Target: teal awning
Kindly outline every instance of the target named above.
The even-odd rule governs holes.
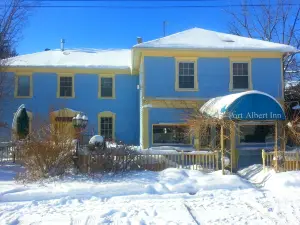
[[[200,109],[201,112],[211,117],[219,118],[220,119],[224,118],[234,120],[285,120],[285,114],[283,109],[281,105],[275,98],[270,95],[263,92],[252,90],[254,91],[249,91],[218,97],[211,99],[203,105]]]

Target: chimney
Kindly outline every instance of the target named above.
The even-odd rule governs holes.
[[[142,37],[137,37],[137,43],[139,44],[143,42]]]
[[[65,39],[61,39],[61,51],[65,51],[64,50],[65,45],[64,47],[65,44]]]

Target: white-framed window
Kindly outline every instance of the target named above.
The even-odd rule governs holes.
[[[240,60],[232,60],[231,62],[230,86],[230,90],[245,90],[252,89],[252,83],[251,64],[251,60],[249,59],[242,59]]]
[[[32,97],[32,88],[33,90],[32,83],[32,75],[21,74],[17,74],[15,78],[16,79],[15,86],[15,97],[18,98],[28,98]]]
[[[196,91],[198,88],[197,69],[197,61],[196,59],[182,58],[177,58],[176,61],[176,84],[175,89],[178,91]]]

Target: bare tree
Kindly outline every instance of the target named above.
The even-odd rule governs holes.
[[[22,30],[26,22],[30,11],[29,10],[32,3],[28,1],[24,0],[2,0],[0,6],[0,57],[1,61],[0,62],[0,114],[4,107],[8,97],[14,92],[12,91],[13,85],[13,78],[6,73],[6,69],[9,65],[10,61],[6,58],[12,57],[17,55],[15,48],[17,43],[22,36]],[[0,128],[6,126],[5,122],[0,120]]]
[[[293,46],[298,49],[300,48],[300,4],[298,0],[277,0],[277,2],[269,0],[260,0],[259,4],[255,3],[250,0],[246,0],[241,6],[240,10],[234,11],[227,11],[231,16],[231,20],[229,24],[229,31],[235,35],[246,36],[253,38],[285,44]],[[292,80],[300,80],[300,59],[299,54],[295,53],[291,53],[284,55],[283,62],[284,79],[287,83]],[[300,93],[298,97],[300,98]]]

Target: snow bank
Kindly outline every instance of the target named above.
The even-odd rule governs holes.
[[[220,171],[208,173],[197,171],[178,169],[167,169],[161,172],[152,172],[148,171],[136,172],[131,172],[127,173],[123,176],[120,175],[112,176],[108,174],[104,176],[93,178],[82,176],[74,176],[66,177],[62,180],[57,178],[49,180],[42,185],[38,184],[32,184],[27,186],[17,185],[12,182],[10,186],[6,185],[4,189],[0,189],[0,202],[31,201],[38,201],[55,199],[59,199],[65,197],[90,198],[94,196],[98,198],[110,198],[118,196],[126,196],[147,194],[145,195],[154,194],[156,195],[182,193],[187,194],[195,194],[200,191],[207,190],[223,189],[228,190],[249,188],[249,185],[237,176],[233,175],[223,176]],[[0,179],[4,177],[8,170],[0,170]]]
[[[300,171],[292,171],[276,173],[273,169],[267,168],[266,168],[264,172],[262,165],[256,164],[258,165],[253,165],[244,169],[239,171],[238,173],[250,182],[255,185],[262,188],[263,190],[267,190],[276,193],[276,194],[281,193],[290,193],[297,192],[299,195],[300,189]]]

